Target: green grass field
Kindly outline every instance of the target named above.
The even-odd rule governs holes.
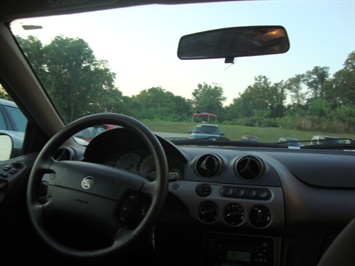
[[[336,136],[340,138],[348,138],[355,139],[355,134],[339,134],[323,132],[315,131],[302,131],[289,129],[279,128],[257,127],[252,127],[232,125],[219,125],[222,131],[226,135],[224,136],[232,140],[239,140],[242,135],[252,135],[258,137],[259,141],[264,142],[277,142],[280,137],[292,137],[297,138],[300,140],[309,140],[313,135],[317,135]],[[185,122],[177,122],[155,121],[149,121],[147,120],[142,122],[147,126],[153,131],[158,132],[164,132],[179,133],[188,134],[188,130],[193,128],[197,123]]]

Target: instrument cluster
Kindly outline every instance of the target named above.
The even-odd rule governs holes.
[[[141,173],[146,175],[147,179],[151,180],[151,181],[155,179],[156,172],[154,160],[153,155],[145,151],[128,151],[120,154],[114,164],[114,166],[123,170]],[[169,178],[180,179],[182,172],[182,164],[177,160],[171,159],[171,157],[168,157],[169,171]]]

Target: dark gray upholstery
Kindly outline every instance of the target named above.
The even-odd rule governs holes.
[[[328,248],[318,264],[318,266],[355,266],[355,218],[354,218],[342,231]]]

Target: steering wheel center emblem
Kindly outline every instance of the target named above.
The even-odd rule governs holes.
[[[83,189],[88,190],[93,187],[93,186],[95,183],[95,181],[93,177],[89,176],[86,177],[82,180],[81,185]]]

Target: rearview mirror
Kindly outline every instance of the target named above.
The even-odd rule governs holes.
[[[281,26],[252,26],[248,27],[239,27],[219,29],[210,31],[201,32],[183,36],[180,40],[178,48],[178,57],[183,60],[190,59],[202,59],[225,58],[226,63],[232,63],[235,57],[239,57],[263,55],[284,53],[288,51],[289,47],[289,40],[285,29]]]

